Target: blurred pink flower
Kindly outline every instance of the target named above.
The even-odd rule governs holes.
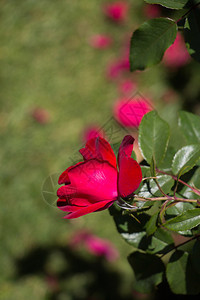
[[[138,127],[144,115],[151,110],[152,110],[151,106],[150,102],[151,103],[149,99],[145,99],[141,98],[137,99],[137,97],[134,99],[135,98],[128,100],[125,98],[123,98],[115,103],[113,110],[113,113],[116,120],[122,125],[126,127]]]
[[[111,37],[105,35],[97,34],[93,36],[92,36],[90,40],[90,44],[93,48],[100,49],[105,49],[111,46],[112,42],[112,41]]]
[[[149,18],[153,18],[160,17],[161,15],[161,9],[160,5],[154,4],[146,4],[144,7],[144,13],[145,17]]]
[[[125,79],[124,81],[120,82],[118,87],[119,89],[120,94],[124,95],[122,96],[126,95],[129,95],[135,91],[137,87],[137,84],[133,81],[129,79]]]
[[[113,21],[118,22],[123,22],[127,18],[128,8],[128,3],[124,1],[123,1],[112,2],[114,3],[105,4],[103,7],[103,11],[106,16]]]
[[[190,61],[190,56],[186,48],[184,40],[181,34],[178,31],[177,36],[174,42],[166,51],[164,55],[163,60],[164,64],[169,67],[174,68],[180,67],[185,65],[186,64]]]
[[[101,129],[94,125],[95,126],[90,126],[85,129],[83,133],[83,138],[82,138],[84,142],[93,138],[95,138],[99,136],[100,137],[105,137],[105,135],[103,131]]]
[[[38,123],[42,124],[43,125],[48,123],[50,119],[50,117],[49,113],[46,109],[39,107],[34,108],[31,112],[31,115],[34,120]]]
[[[108,79],[113,80],[117,79],[118,78],[125,72],[129,71],[130,66],[129,61],[128,59],[124,58],[123,58],[108,65],[106,74],[107,74]]]
[[[130,36],[128,39],[126,38],[125,42],[122,46],[121,52],[118,58],[113,62],[108,65],[106,73],[107,74],[107,78],[113,80],[117,79],[121,76],[126,72],[126,73],[130,71],[129,52],[130,54]]]
[[[108,261],[112,261],[116,260],[119,256],[118,250],[115,248],[113,244],[108,241],[104,239],[102,239],[92,234],[87,231],[80,231],[71,239],[70,244],[73,248],[82,245],[92,254],[96,256],[101,256],[105,257]]]

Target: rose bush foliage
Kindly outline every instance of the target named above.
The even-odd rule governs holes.
[[[197,0],[178,0],[174,1],[170,0],[145,0],[145,2],[152,4],[160,4],[162,7],[171,9],[170,17],[159,17],[148,20],[141,25],[138,29],[134,31],[131,39],[130,58],[130,68],[132,71],[139,70],[143,70],[160,62],[164,55],[166,50],[175,42],[173,48],[173,52],[170,50],[172,57],[164,57],[165,58],[164,62],[169,63],[177,56],[177,60],[175,61],[175,65],[182,65],[188,62],[188,56],[184,48],[176,39],[178,32],[178,38],[180,41],[180,34],[178,30],[182,31],[189,54],[197,61],[200,62],[200,41],[199,37],[200,29],[200,25],[199,21],[200,15],[200,2]],[[174,50],[177,45],[177,52],[175,55]]]
[[[133,252],[128,259],[133,269],[135,276],[134,288],[140,292],[150,292],[166,278],[172,291],[178,294],[196,294],[200,293],[199,279],[200,275],[197,265],[200,261],[199,248],[200,250],[200,180],[200,117],[184,111],[179,112],[177,125],[179,137],[175,129],[170,132],[170,128],[166,121],[160,118],[156,111],[151,111],[144,116],[139,127],[139,146],[144,159],[140,166],[131,156],[132,152],[134,139],[130,136],[125,136],[118,150],[118,169],[115,155],[110,145],[105,139],[98,137],[89,140],[80,152],[85,160],[69,167],[62,173],[59,179],[59,184],[65,184],[58,191],[58,208],[69,213],[66,218],[75,218],[93,212],[108,208],[115,222],[118,231],[126,242],[133,246]],[[172,143],[177,136],[177,144]]]

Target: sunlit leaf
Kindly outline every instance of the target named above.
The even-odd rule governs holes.
[[[175,21],[167,18],[155,18],[157,19],[152,19],[145,22],[134,32],[131,39],[130,54],[130,65],[131,71],[138,70],[143,70],[146,68],[156,64],[161,61],[165,51],[174,41],[176,37],[177,31],[177,26]]]

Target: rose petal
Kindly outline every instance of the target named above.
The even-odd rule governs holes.
[[[80,164],[73,168],[69,170],[69,177],[71,184],[71,188],[76,190],[76,195],[82,198],[88,199],[91,202],[95,202],[103,200],[116,200],[117,196],[117,170],[108,163],[104,161],[100,161],[96,159],[93,159]],[[61,197],[59,193],[59,199]],[[66,188],[67,191],[67,185]],[[65,190],[60,190],[63,191]]]
[[[141,169],[139,165],[135,160],[131,158],[126,156],[122,156],[120,159],[119,173],[118,178],[118,191],[120,196],[122,197],[126,197],[132,194],[139,186],[141,182],[142,178],[142,173]]]
[[[100,137],[95,137],[97,138],[90,139],[86,144],[85,148],[80,149],[79,151],[83,157],[86,161],[91,159],[96,158],[100,160],[108,161],[110,164],[116,168],[116,158],[114,153],[109,143],[104,139]]]
[[[84,207],[75,206],[67,205],[64,206],[58,206],[59,209],[66,212],[73,212],[77,211],[82,208]],[[59,204],[59,199],[58,202]]]
[[[60,176],[58,182],[59,185],[63,184],[66,183],[64,184],[69,184],[70,182],[68,174],[69,170],[73,168],[82,163],[84,162],[78,162],[76,165],[68,167]]]
[[[119,149],[118,158],[118,164],[120,164],[120,159],[125,156],[130,157],[132,153],[133,149],[133,144],[135,139],[130,135],[128,135],[124,137]]]
[[[99,202],[98,202],[89,206],[82,208],[65,216],[64,218],[69,219],[71,219],[79,217],[87,214],[93,212],[100,210],[103,210],[105,206],[106,209],[109,203],[113,203],[113,201],[101,201]]]

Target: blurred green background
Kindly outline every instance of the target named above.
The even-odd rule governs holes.
[[[55,178],[77,158],[78,149],[82,146],[83,142],[81,138],[84,130],[90,124],[101,126],[111,119],[113,102],[119,98],[117,87],[105,77],[107,64],[120,55],[121,48],[126,38],[145,18],[143,11],[143,0],[129,1],[130,7],[128,19],[121,25],[106,20],[102,12],[102,6],[106,1],[88,0],[77,1],[61,0],[17,0],[11,1],[1,0],[0,5],[0,96],[1,106],[0,123],[1,145],[1,202],[0,217],[1,221],[0,274],[0,299],[132,299],[138,295],[132,295],[133,285],[133,275],[126,258],[131,249],[118,235],[108,211],[91,214],[75,220],[68,221],[61,218],[65,215],[52,204],[56,199],[55,192],[58,187]],[[162,115],[175,121],[177,109],[188,106],[187,98],[191,109],[198,111],[199,76],[197,63],[191,62],[181,74],[182,87],[172,78],[180,75],[168,73],[163,65],[159,65],[142,73],[131,75],[137,77],[140,93],[151,97]],[[109,240],[120,251],[120,257],[116,262],[111,263],[91,255],[84,250],[70,250],[69,243],[70,237],[83,228],[89,229],[93,234]],[[101,51],[90,46],[89,39],[96,33],[110,34],[114,41],[111,48]],[[38,107],[45,110],[48,115],[46,124],[39,123],[33,116],[33,110]],[[174,100],[164,101],[164,96],[169,89],[174,89]],[[42,193],[46,189],[51,192],[49,196]],[[183,75],[187,73],[191,76],[185,79]]]

